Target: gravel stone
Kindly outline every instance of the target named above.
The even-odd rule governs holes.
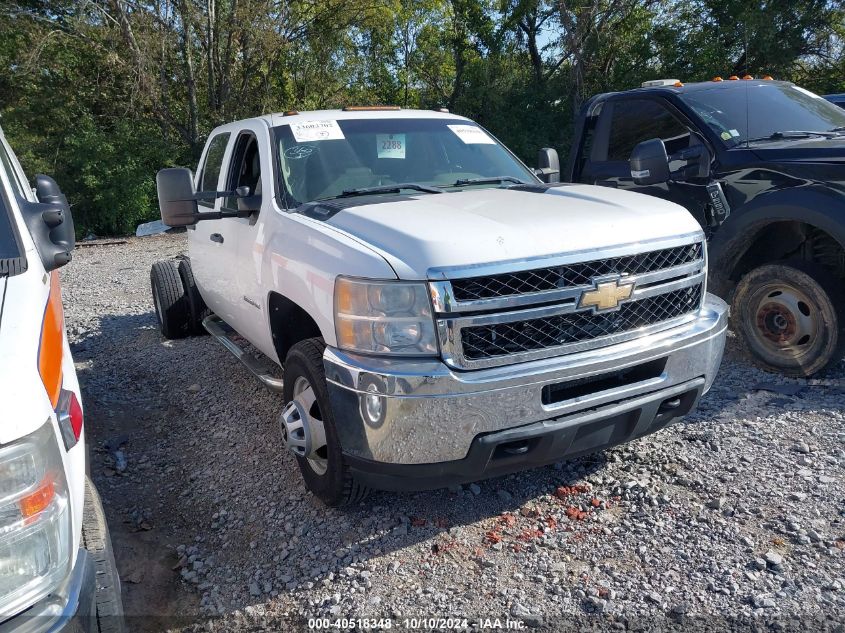
[[[103,498],[114,542],[133,545],[116,548],[127,613],[182,613],[203,618],[189,631],[291,630],[288,618],[410,616],[518,617],[534,626],[602,614],[584,621],[597,630],[641,630],[660,618],[703,619],[717,630],[739,630],[717,617],[745,623],[760,617],[825,618],[826,631],[845,623],[845,554],[845,363],[812,380],[778,377],[758,370],[738,354],[731,336],[719,375],[696,412],[652,435],[596,454],[490,480],[487,484],[416,493],[376,493],[359,504],[343,509],[325,508],[303,489],[295,457],[282,450],[277,421],[282,402],[266,390],[210,336],[165,341],[157,329],[149,287],[149,268],[155,260],[180,257],[186,250],[185,233],[127,240],[125,244],[81,246],[61,273],[68,336],[82,387],[93,476]],[[160,565],[137,582],[132,570]],[[128,467],[120,473],[114,451],[122,452]],[[813,630],[778,620],[788,631]]]

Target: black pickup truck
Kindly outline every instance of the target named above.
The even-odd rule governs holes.
[[[764,368],[796,376],[810,376],[840,361],[845,351],[845,110],[791,83],[746,77],[687,84],[672,80],[658,80],[638,89],[597,95],[585,104],[576,125],[572,150],[561,176],[563,180],[633,190],[670,200],[687,208],[705,229],[709,239],[710,289],[731,301],[733,329],[750,356]],[[537,173],[555,171],[556,156],[548,150]]]

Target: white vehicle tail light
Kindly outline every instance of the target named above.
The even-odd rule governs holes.
[[[0,447],[0,617],[8,617],[29,606],[51,592],[69,574],[71,558],[70,514],[68,507],[68,489],[58,443],[49,420],[40,429],[18,441]]]

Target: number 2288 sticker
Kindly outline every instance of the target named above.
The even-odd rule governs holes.
[[[377,154],[378,158],[401,159],[405,159],[405,134],[376,134],[377,150]]]

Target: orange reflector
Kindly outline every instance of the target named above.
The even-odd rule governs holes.
[[[398,111],[402,108],[398,106],[385,105],[381,106],[345,106],[342,111]]]
[[[283,116],[288,116],[297,115],[300,113],[296,110],[288,110],[283,113]]]
[[[754,77],[748,74],[747,74],[742,77],[743,80],[753,80],[754,78]]]
[[[721,76],[716,76],[711,80],[714,82],[722,82],[723,80]]]
[[[53,407],[57,405],[62,383],[62,362],[64,325],[61,292],[58,273],[54,270],[50,275],[50,290],[42,325],[41,339],[39,344],[38,361],[39,373]]]
[[[732,81],[740,79],[737,77],[739,76],[734,75],[730,75],[728,79]]]
[[[674,87],[682,87],[685,85],[680,81],[678,81],[673,84]]]
[[[21,499],[19,503],[22,515],[26,518],[32,517],[47,508],[55,495],[55,489],[53,479],[48,475],[34,492]]]
[[[762,78],[762,80],[771,81],[773,80],[772,76],[768,75],[764,75]]]

